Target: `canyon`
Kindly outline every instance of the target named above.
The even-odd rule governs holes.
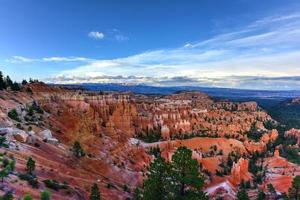
[[[26,84],[21,91],[0,91],[0,133],[8,142],[8,147],[0,149],[1,155],[16,158],[16,171],[25,172],[27,158],[32,157],[36,162],[36,175],[39,181],[39,188],[32,188],[26,181],[20,180],[16,174],[12,173],[4,181],[1,194],[12,190],[15,197],[21,197],[28,193],[38,200],[40,192],[47,186],[41,181],[51,179],[68,185],[68,190],[51,190],[53,199],[88,199],[90,188],[95,182],[99,185],[102,199],[133,199],[135,188],[141,187],[146,176],[148,167],[155,157],[151,152],[158,147],[162,157],[169,161],[178,147],[185,146],[192,150],[192,155],[201,166],[201,171],[205,177],[205,185],[203,190],[209,195],[210,199],[235,199],[240,185],[248,182],[252,186],[246,189],[251,198],[255,199],[259,189],[268,192],[267,185],[271,183],[279,194],[287,193],[294,177],[300,174],[300,167],[280,155],[279,150],[280,146],[276,146],[274,152],[268,151],[270,145],[278,138],[280,133],[274,128],[266,129],[266,123],[278,123],[264,110],[255,102],[233,102],[226,100],[214,99],[202,92],[190,91],[182,91],[167,95],[146,95],[129,92],[99,92],[83,90],[69,89],[57,86],[50,86],[40,82]],[[249,168],[251,160],[254,155],[263,153],[267,156],[258,158],[256,164],[262,167],[264,172],[261,183],[256,183],[255,176]],[[79,142],[87,155],[79,159],[74,157],[70,149],[75,141]],[[292,129],[285,132],[286,137],[290,136],[297,137],[298,141],[295,145],[299,148],[299,129]],[[253,128],[263,135],[257,140],[249,138],[249,132]],[[19,119],[12,119],[8,113],[15,109]],[[33,111],[33,117],[28,110],[36,107],[44,112]]]

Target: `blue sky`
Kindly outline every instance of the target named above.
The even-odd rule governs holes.
[[[31,77],[54,83],[76,83],[89,82],[139,84],[145,84],[163,86],[186,85],[259,89],[300,89],[300,2],[296,0],[221,0],[182,1],[175,0],[153,1],[97,0],[0,0],[0,70],[18,80]]]

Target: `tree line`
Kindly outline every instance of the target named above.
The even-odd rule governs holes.
[[[13,91],[18,91],[20,90],[22,86],[26,85],[28,83],[25,79],[20,83],[17,82],[12,80],[11,79],[8,75],[6,76],[3,75],[2,71],[0,71],[0,90],[4,90],[9,89]],[[29,81],[29,83],[39,82],[38,81],[37,79],[34,80],[30,78]]]

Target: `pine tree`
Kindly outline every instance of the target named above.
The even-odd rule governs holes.
[[[0,173],[1,182],[3,183],[4,182],[4,178],[8,176],[9,174],[9,170],[6,168],[5,168],[1,170]]]
[[[171,195],[170,186],[170,182],[171,182],[169,178],[170,176],[170,165],[161,157],[157,157],[150,165],[150,166],[148,174],[148,178],[145,180],[144,185],[144,199],[147,200],[158,199],[156,200],[171,199],[167,197]]]
[[[144,188],[143,199],[147,200],[158,199],[156,200],[173,199],[178,199],[201,200],[208,200],[208,197],[200,190],[204,183],[204,178],[199,172],[200,167],[197,161],[192,158],[192,151],[184,147],[179,147],[175,153],[172,158],[172,163],[167,163],[163,158],[159,156],[151,163],[149,168],[148,177],[144,182]]]
[[[240,200],[249,200],[248,194],[247,194],[246,190],[243,189],[239,191],[237,195],[237,199]]]
[[[94,183],[91,189],[90,200],[100,200],[101,198],[100,192],[98,187],[96,183]]]
[[[8,87],[12,87],[13,83],[9,76],[6,76],[5,83],[6,81],[6,86]]]
[[[262,190],[260,190],[257,197],[257,200],[264,200],[266,195],[265,194]]]
[[[4,80],[2,72],[0,70],[0,90],[6,89],[6,84]]]
[[[43,190],[45,191],[41,192],[41,200],[50,200],[51,198],[51,193],[47,190]]]
[[[143,199],[142,194],[142,193],[141,189],[137,187],[134,191],[134,193],[133,200],[142,200]]]
[[[21,89],[20,86],[17,82],[13,82],[13,84],[11,86],[11,90],[15,91],[19,91]]]
[[[190,199],[208,199],[205,194],[200,191],[204,183],[204,177],[199,173],[199,169],[200,167],[198,161],[194,159],[192,159],[192,151],[189,149],[185,147],[179,147],[172,157],[172,172],[173,174],[175,187],[177,191],[175,192],[176,198],[177,199],[183,199],[181,198]]]
[[[23,86],[27,84],[28,82],[24,79],[23,81],[22,79],[22,84]]]
[[[12,158],[12,159],[9,164],[11,172],[12,171],[16,170],[15,169],[16,162],[15,158]]]
[[[32,195],[26,194],[23,199],[24,200],[32,200],[34,199],[30,196]]]
[[[30,157],[29,156],[27,163],[27,168],[26,169],[29,174],[32,174],[35,169],[35,161]]]
[[[289,190],[289,198],[292,199],[299,200],[300,198],[300,177],[299,175],[297,176],[293,179],[291,188]]]
[[[79,141],[75,141],[73,145],[73,148],[72,148],[74,156],[78,158],[85,156],[85,153],[82,147],[81,146],[81,145]]]

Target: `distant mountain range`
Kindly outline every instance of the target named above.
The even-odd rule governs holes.
[[[247,98],[292,98],[300,96],[300,91],[292,90],[284,90],[280,91],[270,90],[250,90],[242,89],[220,88],[207,87],[187,86],[163,87],[152,86],[144,85],[134,85],[112,84],[108,84],[94,83],[96,84],[88,83],[83,84],[69,85],[70,86],[77,86],[82,87],[89,90],[100,91],[131,91],[135,93],[148,94],[165,95],[184,90],[189,90],[205,92],[206,93],[213,97],[228,98],[232,99]]]

